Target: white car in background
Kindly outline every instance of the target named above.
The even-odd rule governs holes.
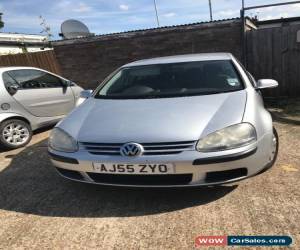
[[[72,110],[75,106],[80,93],[83,89],[73,82],[62,77],[42,69],[30,67],[0,67],[0,144],[7,148],[17,148],[26,145],[30,140],[32,135],[32,131],[42,127],[48,126],[57,122]]]

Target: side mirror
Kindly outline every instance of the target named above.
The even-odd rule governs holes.
[[[80,97],[77,99],[76,104],[75,106],[77,107],[82,104],[85,100],[91,97],[92,95],[93,90],[84,90],[80,93]]]
[[[17,90],[18,92],[19,86],[16,84],[8,84],[7,91],[8,91],[10,95],[12,95],[16,94]]]
[[[257,89],[275,88],[278,86],[278,82],[276,80],[270,79],[261,79],[257,81]]]
[[[63,88],[68,88],[66,87],[74,86],[74,83],[72,81],[66,80],[62,80],[62,84]]]
[[[83,90],[80,94],[80,98],[88,99],[89,98],[92,96],[93,90]]]
[[[75,86],[75,83],[69,80],[68,80],[66,81],[65,82],[66,86],[70,87]]]

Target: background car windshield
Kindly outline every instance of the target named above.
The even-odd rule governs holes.
[[[133,98],[148,98],[171,97],[194,95],[201,95],[218,93],[234,91],[243,89],[243,85],[237,72],[230,60],[224,60],[220,61],[212,61],[190,62],[183,63],[161,64],[131,67],[121,69],[109,80],[104,85],[95,96],[97,98],[120,98],[124,99]]]

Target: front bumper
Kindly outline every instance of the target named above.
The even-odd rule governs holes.
[[[265,135],[263,138],[254,144],[244,147],[236,149],[219,152],[209,153],[201,153],[195,150],[185,151],[179,154],[173,155],[145,156],[133,157],[93,155],[85,151],[80,151],[73,153],[62,153],[49,148],[49,155],[59,174],[68,179],[95,184],[119,186],[150,187],[168,187],[195,186],[216,185],[238,181],[253,176],[262,171],[270,164],[270,141],[271,135]],[[147,175],[115,174],[102,174],[96,173],[93,167],[93,162],[108,163],[133,164],[158,164],[173,163],[175,166],[175,174],[169,175]]]

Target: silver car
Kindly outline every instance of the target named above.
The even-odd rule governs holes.
[[[30,141],[33,130],[56,123],[73,109],[80,94],[83,89],[72,82],[62,77],[38,68],[28,67],[0,67],[0,144],[8,148],[16,148],[24,146]]]
[[[92,93],[85,91],[81,96],[90,97],[64,119],[53,129],[49,141],[49,154],[59,174],[71,180],[96,184],[123,186],[146,186],[157,187],[214,185],[232,182],[256,175],[271,167],[276,159],[278,147],[278,136],[273,128],[271,115],[264,107],[260,89],[271,88],[278,86],[277,81],[266,79],[256,81],[230,53],[214,53],[212,54],[197,54],[157,58],[133,62],[123,66],[112,74]]]

